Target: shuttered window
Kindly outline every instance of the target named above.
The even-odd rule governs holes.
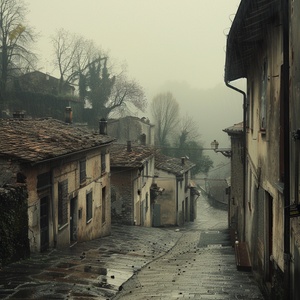
[[[68,180],[64,180],[64,181],[58,183],[58,227],[60,228],[66,224],[68,223]]]

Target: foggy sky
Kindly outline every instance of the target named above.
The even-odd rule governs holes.
[[[147,90],[152,90],[169,80],[189,83],[192,87],[201,88],[209,88],[223,82],[226,34],[229,30],[231,23],[240,1],[236,0],[84,0],[27,0],[29,12],[28,21],[40,34],[39,50],[49,54],[42,60],[47,72],[51,72],[49,61],[50,49],[49,36],[55,33],[55,29],[63,28],[71,32],[77,33],[88,39],[92,39],[99,47],[109,51],[112,57],[120,62],[127,62],[129,75],[137,80]]]
[[[243,120],[242,118],[240,95],[231,91],[223,94],[223,90],[227,89],[223,81],[224,72],[226,37],[239,4],[240,0],[83,0],[27,0],[29,12],[28,19],[29,23],[40,35],[38,46],[38,50],[41,57],[42,66],[41,71],[48,72],[53,75],[51,64],[51,45],[48,37],[54,34],[56,29],[62,28],[92,40],[105,51],[109,51],[110,57],[119,64],[127,63],[128,77],[137,80],[145,90],[149,103],[153,96],[167,88],[172,92],[179,102],[183,114],[188,110],[200,117],[199,122],[205,140],[221,139],[225,140],[227,136],[221,130]],[[216,94],[220,95],[224,104],[219,105],[217,101],[211,101],[212,96]],[[177,91],[171,91],[177,86],[185,86],[185,95]],[[230,108],[226,112],[226,105]]]

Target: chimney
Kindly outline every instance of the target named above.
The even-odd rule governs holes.
[[[13,118],[19,119],[23,119],[25,115],[24,112],[20,111],[17,111],[13,112]]]
[[[99,122],[99,134],[106,135],[107,135],[107,122],[103,117]]]
[[[185,157],[181,157],[181,162],[183,166],[185,163]]]
[[[132,151],[131,142],[132,141],[127,141],[127,151],[130,152]]]
[[[145,146],[146,144],[146,133],[145,135],[144,133],[140,135],[140,141],[141,145]]]
[[[65,122],[69,124],[73,123],[72,122],[72,108],[70,107],[66,107],[65,110]]]

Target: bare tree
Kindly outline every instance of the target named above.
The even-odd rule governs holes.
[[[179,132],[176,134],[175,143],[179,148],[183,146],[186,142],[198,140],[200,137],[199,129],[197,124],[195,120],[190,116],[187,113],[185,116],[180,119],[179,125],[178,130],[179,128]]]
[[[152,101],[151,106],[151,111],[156,130],[156,134],[157,144],[161,146],[166,146],[169,142],[172,134],[178,122],[179,110],[179,106],[176,100],[170,92],[162,93],[155,96]]]
[[[27,11],[25,4],[22,0],[0,0],[0,53],[1,57],[0,68],[0,78],[1,98],[3,98],[7,89],[7,83],[9,79],[18,76],[23,72],[34,67],[36,56],[30,50],[30,46],[34,41],[34,37],[32,29],[27,25],[26,18]]]
[[[124,113],[125,111],[130,112],[130,106],[132,106],[143,112],[145,111],[147,105],[147,101],[142,87],[134,80],[128,79],[126,75],[122,72],[121,74],[115,76],[115,83],[112,90],[111,95],[108,100],[106,107],[107,107],[107,116],[114,111],[122,112]]]
[[[83,83],[79,81],[83,79],[82,74],[87,72],[89,64],[94,61],[98,59],[100,52],[94,45],[93,41],[84,39],[83,37],[69,32],[62,28],[57,31],[55,35],[51,37],[54,54],[53,64],[55,68],[59,71],[60,77],[59,87],[58,88],[60,93],[64,84],[75,84],[79,85]]]

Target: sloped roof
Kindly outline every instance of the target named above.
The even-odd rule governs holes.
[[[41,162],[45,160],[58,158],[62,156],[71,155],[75,153],[100,147],[110,143],[115,139],[108,136],[92,132],[85,129],[76,127],[72,125],[50,118],[43,119],[0,119],[0,156],[4,156],[18,159],[25,162],[36,163]]]
[[[264,40],[267,34],[268,27],[273,23],[278,26],[280,25],[280,20],[278,16],[281,10],[280,1],[278,0],[241,0],[239,7],[227,38],[225,72],[225,81],[227,82],[242,78],[247,78],[247,71],[249,67],[253,62],[254,55],[260,50],[261,44]]]
[[[131,151],[127,151],[127,145],[123,144],[113,144],[110,149],[111,167],[121,167],[138,168],[142,166],[145,162],[145,161],[154,156],[154,152],[153,148],[145,146],[139,145],[131,145]]]
[[[196,165],[187,159],[184,159],[184,163],[183,164],[183,159],[171,157],[169,157],[160,153],[156,153],[155,156],[155,168],[161,170],[171,173],[175,175],[181,175],[183,174],[195,166]]]
[[[242,134],[243,132],[243,122],[239,122],[241,123],[234,124],[234,125],[224,129],[223,131],[227,133],[229,135],[235,135]]]

